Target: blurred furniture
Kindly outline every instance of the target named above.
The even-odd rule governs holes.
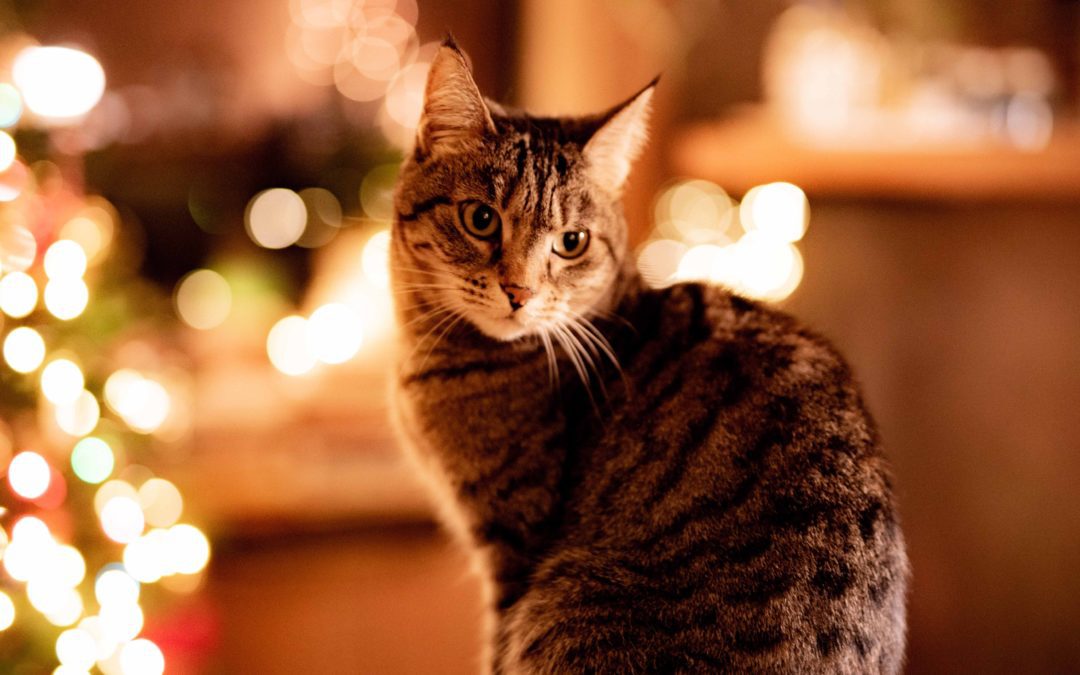
[[[905,199],[984,200],[1080,200],[1080,122],[1059,122],[1047,148],[1037,151],[1018,150],[1002,144],[941,144],[875,148],[813,146],[790,139],[763,108],[753,107],[721,120],[695,124],[679,131],[669,154],[674,173],[709,179],[735,193],[742,193],[755,185],[783,179],[801,186],[812,198],[864,197]]]

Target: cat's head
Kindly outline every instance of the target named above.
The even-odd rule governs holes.
[[[613,289],[623,269],[627,235],[619,199],[632,162],[644,144],[646,119],[654,84],[607,112],[583,118],[539,118],[508,110],[482,98],[463,55],[449,38],[439,51],[431,67],[415,150],[404,163],[395,198],[396,216],[391,254],[395,291],[419,299],[423,310],[462,317],[488,336],[505,341],[531,334],[545,336],[572,329],[576,319],[609,310]]]

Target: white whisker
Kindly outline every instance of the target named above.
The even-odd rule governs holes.
[[[426,310],[418,316],[401,325],[400,328],[406,328],[426,319],[432,319],[442,314],[454,311],[453,306],[448,301]]]
[[[448,308],[424,316],[433,318],[442,314],[446,314],[435,323],[422,337],[418,339],[416,344],[406,360],[407,363],[412,360],[416,353],[425,342],[431,335],[448,321],[452,320],[458,313],[456,309],[452,308]],[[429,357],[432,350],[428,350]]]
[[[547,362],[549,375],[549,381],[555,390],[559,388],[559,377],[558,366],[556,357],[549,332],[546,328],[540,327],[538,335],[543,345]]]
[[[427,353],[417,369],[418,373],[422,372],[426,363],[438,345],[450,332],[457,324],[465,318],[465,315],[454,312],[456,318],[448,324],[438,336],[433,341]]]
[[[573,322],[578,325],[591,342],[604,353],[618,372],[625,386],[628,388],[629,384],[624,371],[610,343],[600,330],[587,318],[584,315],[572,313]]]

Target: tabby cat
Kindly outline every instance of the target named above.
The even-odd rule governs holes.
[[[445,521],[476,555],[490,605],[490,649],[484,667],[495,673],[897,673],[904,657],[907,561],[880,441],[847,366],[827,343],[786,315],[717,287],[694,283],[649,290],[631,265],[619,195],[641,144],[654,84],[606,113],[582,118],[541,118],[513,111],[481,98],[463,54],[448,38],[431,67],[415,149],[403,164],[397,189],[391,252],[396,311],[402,334],[393,395],[395,425],[441,505]]]

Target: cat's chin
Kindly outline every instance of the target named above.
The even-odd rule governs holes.
[[[470,317],[472,323],[481,333],[495,340],[507,342],[515,340],[525,336],[530,332],[530,327],[513,317],[497,318],[478,316]]]

